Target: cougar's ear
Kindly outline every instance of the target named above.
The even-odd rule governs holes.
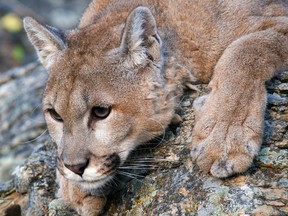
[[[144,67],[150,61],[156,62],[160,60],[161,54],[161,47],[162,43],[159,35],[157,31],[156,22],[151,12],[148,8],[144,7],[138,7],[133,10],[127,19],[122,37],[121,46],[121,51],[124,56],[126,65],[129,67],[141,66]]]
[[[42,25],[32,18],[28,17],[26,17],[23,21],[25,30],[26,30],[29,39],[34,46],[36,50],[41,63],[45,66],[44,67],[48,69],[55,60],[56,57],[60,54],[61,50],[65,49],[66,47],[65,39],[65,35],[63,31],[59,29],[46,25]]]

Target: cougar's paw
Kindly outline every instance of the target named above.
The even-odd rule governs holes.
[[[235,126],[225,127],[218,122],[213,129],[206,138],[200,139],[194,139],[192,148],[191,153],[192,158],[202,170],[206,172],[210,172],[214,176],[220,178],[228,177],[236,173],[240,173],[244,172],[252,165],[253,159],[258,153],[261,141],[260,136],[258,139],[252,138],[244,132],[244,128],[239,127],[232,129]],[[198,135],[198,131],[194,129],[194,137]]]
[[[253,155],[244,154],[238,153],[240,154],[232,155],[234,154],[230,155],[227,159],[221,158],[217,160],[214,161],[211,167],[210,172],[213,176],[220,178],[222,178],[230,176],[236,173],[241,173],[247,170],[251,165],[253,161]]]
[[[261,132],[257,133],[245,125],[234,125],[231,123],[209,120],[211,121],[197,122],[193,131],[193,137],[191,153],[192,158],[203,171],[210,172],[213,176],[221,178],[227,177],[237,173],[241,173],[247,170],[251,166],[253,159],[258,153],[262,139]]]

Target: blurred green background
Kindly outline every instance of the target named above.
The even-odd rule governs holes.
[[[0,73],[14,67],[26,64],[37,59],[33,48],[27,38],[22,25],[22,19],[26,16],[30,16],[36,19],[40,22],[64,29],[70,29],[76,27],[82,13],[91,0],[0,0]]]

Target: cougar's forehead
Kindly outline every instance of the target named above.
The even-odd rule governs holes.
[[[78,113],[80,114],[85,112],[89,109],[98,104],[106,104],[110,105],[115,104],[131,104],[131,99],[141,97],[141,95],[136,96],[135,94],[140,91],[135,91],[135,81],[132,79],[126,79],[122,71],[118,68],[111,65],[105,60],[98,60],[94,59],[93,64],[89,63],[77,64],[71,60],[61,60],[50,72],[43,101],[43,104],[50,104],[59,112],[61,111],[65,114]]]

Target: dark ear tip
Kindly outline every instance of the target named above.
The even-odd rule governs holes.
[[[139,6],[134,9],[137,11],[147,11],[147,12],[151,10],[147,7],[145,6]]]
[[[152,16],[152,12],[151,11],[148,7],[143,6],[139,6],[135,8],[134,11],[135,13],[139,13],[143,14],[150,15]]]
[[[152,26],[156,26],[156,22],[154,17],[151,11],[148,7],[142,6],[138,6],[133,10],[128,19],[133,20],[135,20],[131,22],[137,21],[139,21],[138,22],[142,20],[142,21],[147,23],[147,22]]]

